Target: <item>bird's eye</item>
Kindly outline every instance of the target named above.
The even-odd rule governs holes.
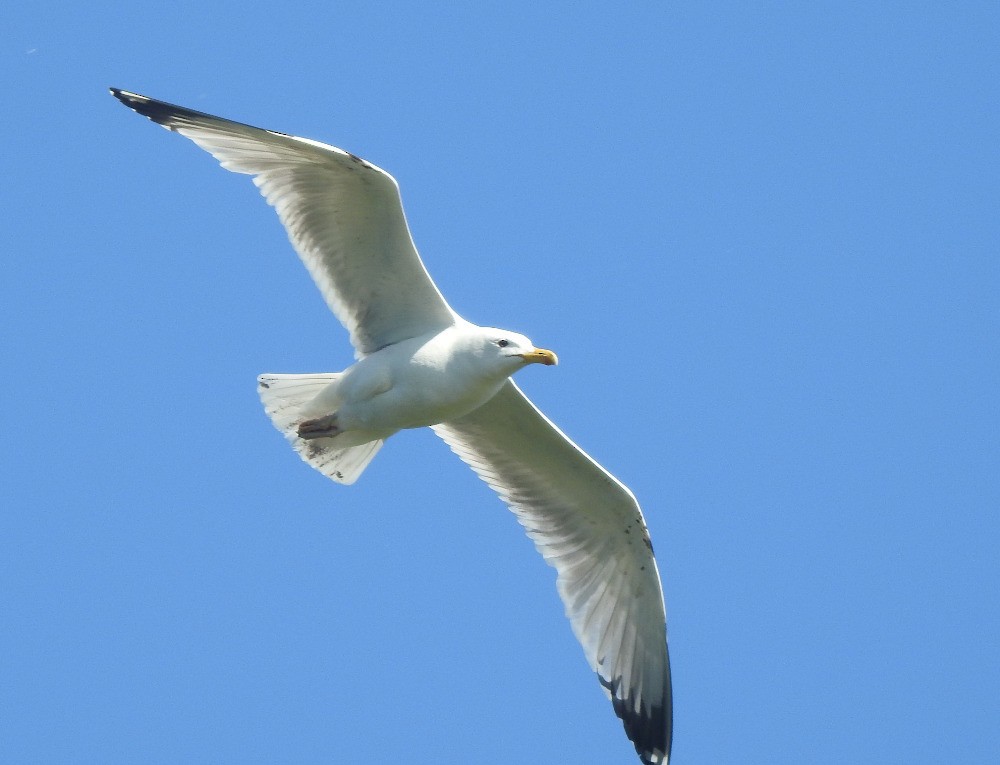
[[[501,339],[497,341],[497,345],[502,348],[506,347],[510,344],[508,340],[504,339]]]

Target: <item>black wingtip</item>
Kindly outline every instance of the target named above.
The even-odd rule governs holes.
[[[111,94],[126,106],[134,111],[167,128],[171,128],[173,123],[178,117],[191,116],[200,116],[211,117],[211,115],[203,115],[187,108],[174,105],[132,92],[116,88],[110,88]]]
[[[117,88],[112,87],[108,89],[112,95],[124,104],[131,107],[134,103],[149,100],[144,96]]]
[[[611,696],[614,709],[617,715],[622,721],[626,734],[633,744],[643,765],[667,765],[671,753],[673,733],[671,681],[668,669],[664,699],[650,708],[643,707],[638,713],[634,710],[634,699],[622,700],[618,694],[617,683],[608,683],[598,675],[598,680]]]
[[[175,130],[181,127],[197,124],[229,125],[256,130],[261,129],[250,125],[223,118],[203,112],[151,98],[140,94],[116,88],[109,88],[112,95],[133,111],[170,130]],[[266,131],[280,135],[285,135],[272,131]]]

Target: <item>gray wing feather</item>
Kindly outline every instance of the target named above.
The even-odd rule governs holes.
[[[250,175],[269,203],[274,206],[291,241],[333,312],[347,328],[359,356],[369,354],[387,345],[453,324],[456,317],[428,275],[412,242],[395,180],[381,169],[342,150],[325,144],[250,126],[112,88],[112,93],[126,105],[157,123],[192,140],[215,157],[226,170]]]
[[[435,426],[434,431],[508,504],[546,561],[557,569],[557,586],[575,633],[644,763],[667,763],[672,732],[671,689],[662,588],[645,523],[635,498],[627,489],[556,428],[510,381],[493,399],[467,416]]]

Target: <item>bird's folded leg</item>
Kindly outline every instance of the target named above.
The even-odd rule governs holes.
[[[342,432],[337,422],[336,413],[326,416],[301,422],[297,428],[297,435],[301,438],[307,440],[335,436]]]

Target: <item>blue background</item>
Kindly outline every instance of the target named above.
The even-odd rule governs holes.
[[[553,576],[499,501],[428,431],[394,436],[356,486],[339,488],[297,460],[260,410],[253,383],[258,372],[336,371],[352,361],[348,343],[249,180],[223,172],[207,154],[122,108],[106,92],[113,85],[232,118],[341,145],[397,177],[416,242],[445,296],[469,319],[521,331],[560,354],[560,367],[526,369],[518,382],[563,429],[632,488],[644,506],[665,583],[676,698],[676,763],[990,762],[1000,753],[998,408],[1000,7],[995,3],[469,3],[96,4],[39,2],[8,7],[0,37],[3,130],[0,307],[4,434],[0,442],[0,754],[3,762],[591,763],[638,762],[562,616]]]

